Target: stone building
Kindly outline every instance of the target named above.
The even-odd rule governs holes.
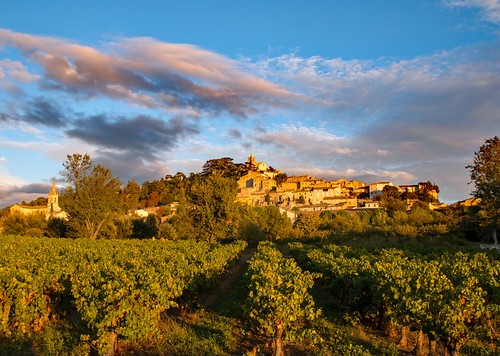
[[[56,189],[55,183],[55,179],[54,179],[52,188],[48,196],[48,201],[46,206],[30,206],[26,205],[14,204],[10,209],[11,214],[16,212],[24,215],[39,214],[44,214],[46,219],[48,219],[51,217],[67,219],[67,213],[63,211],[58,204],[59,200],[59,195]]]

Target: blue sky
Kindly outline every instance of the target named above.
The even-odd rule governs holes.
[[[46,195],[52,178],[63,184],[59,173],[67,154],[88,152],[94,160],[105,165],[124,181],[135,179],[140,183],[178,172],[198,172],[207,159],[230,156],[237,162],[244,162],[252,147],[257,158],[289,174],[307,174],[328,179],[355,179],[370,183],[389,180],[398,185],[430,180],[441,187],[441,199],[447,202],[468,198],[471,188],[465,167],[484,140],[499,134],[500,122],[500,0],[388,1],[365,1],[123,1],[49,2],[29,1],[0,3],[0,207]]]

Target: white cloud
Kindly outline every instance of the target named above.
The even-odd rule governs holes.
[[[456,7],[479,8],[482,16],[486,21],[499,24],[500,22],[500,0],[445,0],[445,4],[451,7]]]

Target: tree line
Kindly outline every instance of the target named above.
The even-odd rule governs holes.
[[[419,195],[411,196],[407,193],[400,194],[396,187],[385,187],[380,198],[382,210],[362,211],[355,214],[340,213],[336,215],[326,211],[319,215],[299,215],[294,226],[279,210],[277,206],[257,207],[236,203],[236,181],[248,171],[244,165],[235,163],[228,157],[210,160],[205,163],[200,173],[167,175],[159,180],[145,181],[141,186],[133,180],[124,183],[107,168],[93,162],[88,154],[68,154],[61,173],[68,184],[60,194],[60,207],[69,214],[68,220],[52,219],[46,221],[40,216],[7,215],[3,217],[3,233],[58,237],[109,238],[139,238],[193,239],[214,241],[229,238],[262,239],[266,236],[275,239],[309,236],[329,237],[369,231],[410,237],[423,234],[438,235],[474,230],[482,232],[490,231],[494,242],[500,221],[500,139],[496,137],[486,141],[475,154],[473,164],[466,167],[470,172],[471,182],[475,185],[474,196],[480,200],[480,205],[470,208],[449,208],[438,211],[428,211],[429,191],[440,189],[434,184],[427,182]],[[125,216],[127,211],[137,208],[158,207],[155,214],[144,218]],[[172,212],[169,203],[178,202],[177,210],[167,224],[160,224],[159,218]],[[404,198],[418,198],[409,214],[403,202]]]

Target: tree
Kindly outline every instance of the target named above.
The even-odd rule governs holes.
[[[383,195],[381,198],[380,202],[382,207],[386,210],[389,215],[389,216],[393,216],[394,212],[399,211],[404,211],[406,210],[405,205],[401,200],[395,197],[391,196],[387,196]]]
[[[125,210],[135,209],[139,203],[139,198],[141,191],[141,187],[133,180],[131,181],[128,181],[128,183],[126,187],[122,189]]]
[[[230,178],[237,180],[248,172],[248,171],[244,164],[237,164],[233,163],[233,159],[228,157],[222,158],[209,160],[203,165],[201,175],[203,177],[207,177],[213,174],[218,173],[222,174],[223,177]]]
[[[278,173],[274,178],[276,182],[277,186],[281,186],[283,182],[285,182],[287,178],[288,178],[286,173]]]
[[[394,186],[389,185],[385,185],[387,186],[384,186],[382,192],[382,197],[380,198],[394,198],[399,199],[400,197],[400,193],[398,188]]]
[[[3,220],[3,227],[2,234],[9,235],[32,236],[38,237],[42,237],[47,231],[47,222],[43,214],[38,214],[24,215],[16,211],[15,213],[7,215]]]
[[[224,237],[228,232],[230,223],[235,211],[236,183],[233,179],[223,176],[223,172],[219,172],[208,176],[199,184],[192,186],[191,199],[195,207],[194,220],[199,229],[200,238],[212,241]]]
[[[500,224],[500,138],[496,136],[494,138],[486,140],[484,145],[480,147],[479,151],[475,153],[473,164],[465,167],[470,171],[471,182],[476,186],[472,194],[475,198],[480,199],[479,210],[477,217],[480,225],[491,229],[494,243],[497,244],[496,230]]]
[[[89,155],[74,154],[72,155],[67,155],[67,160],[63,164],[64,169],[61,173],[70,185],[64,189],[61,201],[64,209],[69,214],[68,226],[70,235],[77,237],[84,237],[94,239],[98,237],[102,225],[108,220],[112,218],[113,213],[121,210],[123,206],[121,200],[120,189],[121,181],[113,176],[110,170],[98,164],[96,165],[91,160]]]

